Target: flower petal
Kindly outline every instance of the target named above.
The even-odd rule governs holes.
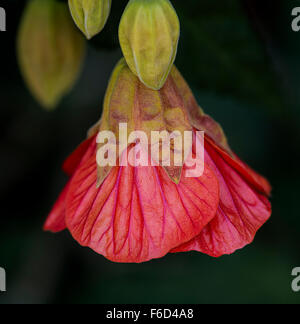
[[[269,183],[264,177],[260,175],[252,169],[242,161],[234,154],[234,158],[232,158],[229,154],[216,144],[208,137],[206,137],[206,140],[213,148],[215,150],[221,155],[223,159],[237,171],[238,171],[240,175],[244,178],[260,192],[265,195],[269,197],[272,189]]]
[[[251,170],[250,174],[246,174],[246,168],[242,169],[243,165],[238,163],[233,163],[220,150],[216,150],[214,145],[207,141],[205,158],[206,164],[213,169],[218,178],[220,185],[220,204],[216,216],[204,229],[196,238],[185,244],[176,248],[171,252],[182,252],[194,250],[205,253],[211,256],[216,257],[226,254],[230,254],[239,249],[252,242],[257,231],[269,218],[271,213],[271,207],[269,202],[265,195],[261,194],[253,184],[258,184],[257,179],[261,179]]]
[[[54,232],[54,233],[62,231],[66,229],[65,218],[65,201],[69,186],[70,181],[65,187],[61,193],[58,199],[52,209],[43,227],[44,230]]]
[[[203,175],[199,178],[189,178],[183,177],[179,185],[174,184],[162,167],[114,167],[99,189],[96,188],[97,176],[96,153],[95,145],[88,150],[94,150],[94,154],[84,163],[80,165],[71,182],[67,198],[66,208],[67,212],[66,219],[67,226],[74,238],[83,246],[88,246],[112,261],[119,262],[142,262],[161,257],[168,253],[172,248],[190,240],[201,232],[203,228],[215,215],[219,200],[218,182],[210,168],[206,167]]]
[[[88,149],[91,144],[95,139],[95,135],[94,137],[89,138],[80,144],[76,149],[65,161],[63,165],[63,170],[67,175],[72,176],[76,170],[76,169],[81,161],[82,158]]]
[[[62,231],[66,228],[65,221],[65,202],[67,194],[69,188],[70,180],[61,193],[58,199],[54,205],[52,210],[48,216],[43,228],[45,231],[58,232]],[[88,139],[80,144],[76,150],[68,157],[64,163],[63,169],[67,175],[72,176],[83,158],[92,142],[95,142],[95,136]]]

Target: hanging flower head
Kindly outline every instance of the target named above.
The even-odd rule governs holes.
[[[195,250],[216,257],[226,254],[230,254],[250,243],[258,230],[270,217],[271,209],[268,199],[271,189],[269,183],[246,165],[233,153],[219,124],[201,110],[188,86],[176,68],[172,68],[170,74],[161,90],[157,91],[147,88],[131,71],[124,60],[120,61],[112,75],[105,98],[102,118],[90,131],[88,137],[65,162],[64,170],[71,178],[53,208],[44,226],[45,230],[57,232],[67,228],[75,239],[82,245],[90,247],[98,253],[115,262],[143,262],[164,256],[168,253]],[[127,132],[136,131],[143,132],[148,140],[152,131],[168,132],[179,131],[179,135],[188,132],[192,132],[191,156],[203,166],[201,175],[192,177],[189,175],[190,167],[184,159],[181,167],[173,163],[168,167],[164,166],[161,158],[148,165],[122,164],[123,160],[128,158],[139,143],[129,140],[125,145],[117,131],[119,124],[128,124]],[[109,165],[100,165],[97,157],[105,146],[106,157],[118,150],[118,162],[115,166]],[[115,135],[114,145],[108,140],[105,144],[101,138],[102,131],[107,131]],[[150,149],[153,143],[139,150],[140,155]],[[175,148],[171,145],[171,156],[175,159],[177,153]],[[198,154],[198,147],[203,147],[204,155]],[[199,131],[206,132],[202,142]]]

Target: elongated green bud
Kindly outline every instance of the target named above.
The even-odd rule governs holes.
[[[73,19],[78,27],[85,35],[89,39],[101,32],[105,25],[109,16],[111,7],[111,0],[69,0],[69,5],[70,9]]]
[[[180,30],[180,24],[176,13],[172,5],[169,0],[130,0],[121,19],[119,30],[119,37],[120,43],[123,53],[128,65],[134,74],[148,87],[154,90],[158,90],[162,88],[168,76],[174,62],[176,56]]]
[[[76,29],[69,13],[67,5],[61,2],[54,0],[30,0],[22,19],[18,36],[17,44],[18,58],[22,74],[27,85],[36,99],[47,109],[53,109],[61,99],[73,86],[79,74],[84,56],[85,43],[84,39]]]

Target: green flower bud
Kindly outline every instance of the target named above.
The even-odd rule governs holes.
[[[175,60],[180,32],[180,25],[178,17],[172,5],[169,0],[130,0],[121,19],[119,30],[119,37],[120,43],[123,53],[128,65],[134,74],[148,87],[154,90],[158,90],[163,87]]]
[[[84,39],[76,29],[74,25],[66,4],[53,0],[30,0],[23,15],[18,36],[17,45],[18,58],[20,67],[25,81],[34,96],[40,103],[44,107],[49,110],[54,108],[65,94],[72,88],[80,72],[84,56],[85,43]]]
[[[69,5],[72,16],[75,22],[78,27],[85,35],[89,39],[101,32],[105,25],[109,16],[111,7],[111,0],[69,0]]]

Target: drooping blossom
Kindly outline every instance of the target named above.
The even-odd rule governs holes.
[[[199,107],[188,86],[176,68],[173,68],[163,88],[157,91],[146,88],[122,60],[116,67],[109,84],[104,103],[102,118],[91,130],[88,137],[64,163],[63,169],[69,175],[70,179],[53,208],[44,226],[45,230],[56,232],[68,229],[76,241],[83,246],[87,246],[114,262],[143,262],[156,258],[160,258],[169,253],[195,250],[216,257],[226,254],[230,254],[252,242],[257,231],[270,218],[271,208],[268,198],[271,190],[268,181],[251,169],[236,156],[229,146],[221,127]],[[101,146],[97,141],[97,134],[103,130],[108,130],[117,135],[117,130],[120,123],[128,123],[128,130],[141,130],[148,134],[154,130],[171,132],[175,130],[182,132],[189,130],[193,132],[193,154],[196,154],[197,131],[205,131],[204,148],[204,171],[201,177],[186,177],[188,166],[167,168],[162,166],[128,166],[101,167],[96,163],[97,152]],[[129,153],[129,145],[122,153],[121,159]]]

